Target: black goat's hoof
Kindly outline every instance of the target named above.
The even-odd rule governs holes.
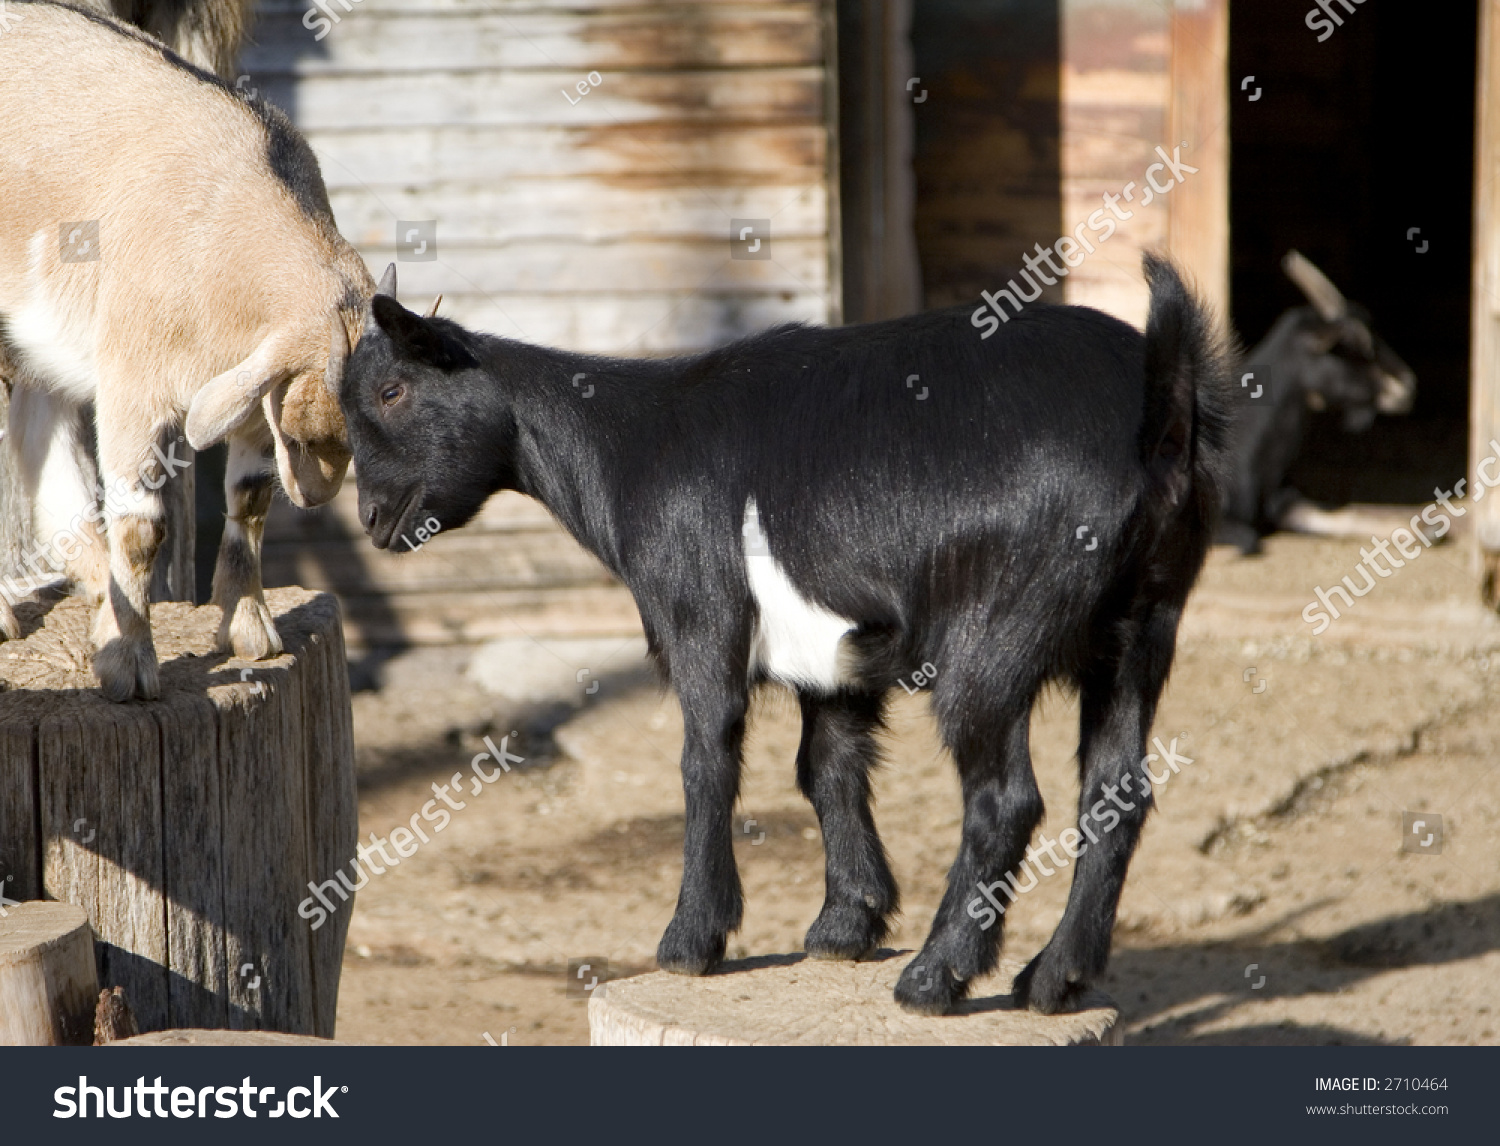
[[[1012,988],[1012,994],[1017,1006],[1045,1014],[1058,1014],[1079,1009],[1083,997],[1089,988],[1088,976],[1079,968],[1069,968],[1051,954],[1050,948],[1044,948],[1015,978]]]
[[[676,974],[696,976],[706,974],[722,962],[726,948],[726,935],[722,933],[710,934],[697,933],[674,918],[659,944],[657,952],[657,963],[661,970]]]
[[[862,905],[848,904],[826,904],[809,930],[804,941],[804,950],[813,958],[835,960],[859,960],[876,950],[887,933],[885,919]]]
[[[966,981],[955,978],[946,966],[930,958],[920,955],[904,969],[895,987],[894,996],[900,1006],[911,1012],[930,1015],[946,1015],[965,995],[969,986]]]

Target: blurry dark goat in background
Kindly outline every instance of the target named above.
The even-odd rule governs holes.
[[[1373,330],[1369,313],[1351,301],[1312,263],[1294,249],[1284,257],[1281,267],[1311,303],[1282,313],[1265,338],[1244,356],[1236,389],[1240,407],[1235,425],[1231,471],[1218,540],[1238,546],[1245,554],[1257,550],[1261,536],[1283,527],[1320,533],[1296,491],[1285,484],[1287,474],[1299,454],[1314,412],[1343,411],[1343,429],[1354,434],[1369,429],[1378,413],[1401,414],[1410,411],[1416,388],[1415,374]]]

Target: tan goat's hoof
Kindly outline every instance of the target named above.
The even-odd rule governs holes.
[[[225,610],[219,631],[217,643],[218,651],[232,651],[235,656],[247,660],[264,660],[280,655],[283,650],[283,645],[268,609],[263,602],[252,597],[241,597],[232,612]]]

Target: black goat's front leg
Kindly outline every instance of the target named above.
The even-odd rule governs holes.
[[[881,724],[885,697],[879,694],[843,692],[830,696],[800,694],[803,726],[797,761],[797,784],[817,812],[825,847],[825,901],[805,940],[805,950],[814,957],[856,959],[873,951],[887,934],[888,920],[898,904],[897,887],[871,814],[870,772],[878,757],[874,736]]]
[[[748,697],[745,683],[721,679],[724,670],[681,674],[674,659],[673,673],[683,714],[685,735],[681,766],[685,797],[684,868],[677,909],[658,947],[657,960],[662,970],[691,975],[705,974],[723,959],[728,934],[740,925],[744,902],[732,846],[733,805],[737,800]]]

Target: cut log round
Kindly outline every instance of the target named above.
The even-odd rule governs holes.
[[[97,989],[93,939],[86,913],[76,905],[50,902],[25,902],[0,908],[0,1018],[0,1046],[89,1045],[93,1038],[93,1018]]]
[[[1091,991],[1080,1011],[1050,1016],[1016,1008],[1009,995],[966,999],[953,1014],[937,1017],[907,1013],[896,1004],[891,993],[912,952],[883,951],[873,959],[856,963],[815,960],[802,955],[764,956],[726,963],[716,973],[695,979],[659,972],[610,982],[595,991],[589,1001],[591,1044],[611,1046],[670,1045],[990,1045],[995,1046],[1120,1045],[1118,1012],[1107,996]],[[1023,965],[1005,960],[995,981],[1009,983]]]
[[[312,881],[326,881],[353,856],[357,833],[350,698],[338,607],[332,596],[284,588],[265,594],[287,652],[272,660],[250,663],[212,652],[221,611],[166,602],[152,608],[153,631],[161,665],[161,700],[114,705],[101,695],[89,667],[89,611],[77,600],[17,609],[26,637],[0,645],[0,854],[0,885],[11,899],[54,899],[82,906],[95,930],[100,984],[123,987],[142,1032],[182,1026],[274,1030],[331,1036],[351,896],[316,929],[298,912]]]

